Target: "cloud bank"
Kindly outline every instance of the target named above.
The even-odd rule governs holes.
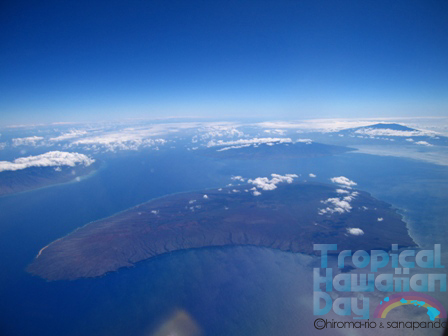
[[[24,157],[16,159],[12,162],[8,161],[0,161],[0,172],[5,171],[14,171],[21,170],[32,167],[51,167],[68,166],[73,167],[78,164],[82,165],[87,166],[91,165],[95,160],[83,154],[72,152],[51,151],[40,155]]]
[[[413,131],[407,130],[406,131],[400,130],[386,129],[368,128],[365,128],[357,130],[353,133],[371,136],[396,136],[401,137],[424,136],[433,136],[437,135],[433,132],[427,131],[411,130]]]
[[[227,141],[219,140],[217,141],[213,140],[207,143],[207,147],[219,147],[242,146],[246,147],[252,145],[257,146],[263,144],[273,144],[288,143],[292,143],[292,140],[289,138],[254,138],[250,139],[240,139],[232,141]],[[240,147],[232,147],[235,148],[242,148]]]

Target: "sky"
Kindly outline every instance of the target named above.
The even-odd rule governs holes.
[[[448,116],[448,2],[427,0],[325,1],[317,0],[289,1],[245,0],[181,1],[173,0],[117,1],[3,0],[0,5],[0,125],[20,123],[85,121],[131,118],[151,118],[172,116],[221,118],[232,117],[255,117],[278,119],[422,116]]]

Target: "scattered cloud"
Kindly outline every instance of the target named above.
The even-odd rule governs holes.
[[[426,141],[418,141],[414,143],[418,145],[429,146],[427,147],[434,146]]]
[[[286,130],[278,129],[268,129],[263,131],[266,133],[271,134],[285,135],[286,134]]]
[[[204,194],[203,197],[204,199],[208,199],[209,198],[208,195]]]
[[[284,182],[288,183],[292,183],[294,179],[294,178],[298,178],[298,175],[294,174],[286,174],[282,176],[283,175],[275,174],[271,174],[272,179],[270,179],[266,177],[259,177],[255,179],[250,179],[246,182],[253,184],[258,188],[259,188],[263,190],[273,190],[277,188],[277,184]]]
[[[330,213],[330,214],[334,213],[338,213],[343,214],[341,213],[349,212],[352,208],[349,202],[351,201],[347,200],[343,200],[339,198],[328,198],[328,199],[324,201],[320,201],[324,204],[328,204],[331,206],[324,209],[319,209],[319,214],[323,214]]]
[[[243,131],[238,130],[238,126],[230,124],[231,125],[211,125],[199,128],[198,132],[203,134],[193,136],[192,142],[196,142],[200,139],[203,140],[207,140],[213,138],[220,138],[225,137],[229,138],[238,137],[243,137],[244,135]]]
[[[16,138],[12,139],[12,144],[14,147],[21,146],[36,146],[41,143],[44,139],[44,137],[38,136],[30,136],[32,137]]]
[[[118,133],[110,133],[103,135],[92,137],[83,138],[72,142],[70,146],[82,146],[89,150],[95,150],[100,148],[104,148],[108,151],[127,150],[137,150],[143,147],[149,147],[159,145],[164,145],[167,141],[163,139],[157,139],[147,138],[138,133],[116,132]]]
[[[67,133],[64,133],[59,136],[55,137],[49,139],[49,141],[54,142],[66,141],[67,140],[80,137],[87,134],[87,131],[85,130],[72,130]]]
[[[296,142],[303,143],[308,144],[306,145],[312,144],[313,141],[310,139],[300,139],[300,138],[296,140]]]
[[[349,234],[357,236],[365,234],[364,233],[364,231],[362,229],[358,228],[347,228],[347,230]]]
[[[344,198],[336,197],[329,198],[326,200],[322,200],[321,203],[329,206],[323,209],[319,209],[318,214],[320,215],[337,213],[341,214],[352,211],[351,203],[360,193],[355,191],[350,193],[351,194],[343,197]],[[340,194],[348,194],[348,191],[341,189],[337,189],[336,192]]]
[[[157,146],[167,144],[166,136],[173,136],[184,131],[199,132],[203,134],[193,136],[192,143],[197,142],[202,138],[207,139],[222,136],[227,136],[229,137],[245,135],[237,129],[237,125],[234,123],[223,122],[219,123],[213,122],[194,122],[174,123],[152,123],[147,125],[139,123],[130,127],[128,123],[126,128],[121,125],[110,125],[103,128],[84,130],[74,130],[51,139],[53,142],[74,139],[76,140],[70,142],[69,147],[80,146],[89,150],[103,150],[107,151],[132,150],[138,150],[142,148]]]
[[[310,172],[309,177],[314,178],[318,177],[314,174],[312,173],[311,173]]]
[[[72,152],[51,151],[40,155],[24,157],[16,159],[12,162],[8,161],[0,161],[0,172],[5,171],[13,171],[20,170],[32,167],[51,167],[68,166],[73,167],[78,164],[82,165],[87,166],[91,165],[95,160],[83,154]]]
[[[247,145],[231,146],[222,148],[217,150],[218,152],[223,151],[229,150],[231,149],[235,149],[248,147],[252,146],[249,144],[245,144]]]
[[[338,176],[340,177],[334,177],[330,179],[333,183],[336,183],[347,188],[351,188],[353,186],[357,185],[357,183],[351,180],[346,177],[342,176]]]
[[[377,221],[380,222],[384,220],[384,218],[378,218]]]

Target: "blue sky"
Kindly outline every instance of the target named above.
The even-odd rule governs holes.
[[[448,116],[448,1],[358,1],[263,1],[165,1],[35,1],[5,0],[0,6],[0,93],[0,124],[35,122],[72,121],[171,116],[232,117],[253,117],[295,119],[317,117],[420,116]]]

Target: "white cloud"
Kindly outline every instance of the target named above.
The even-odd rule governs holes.
[[[384,218],[378,218],[377,221],[380,222],[384,220]]]
[[[219,152],[228,150],[233,149],[235,149],[248,147],[252,146],[249,144],[245,144],[247,145],[231,146],[222,148],[217,150]]]
[[[339,198],[329,198],[326,200],[321,202],[325,204],[329,204],[333,206],[334,207],[327,207],[326,209],[322,209],[318,212],[321,214],[330,213],[336,213],[334,212],[341,213],[349,212],[352,208],[348,200],[342,200]]]
[[[331,178],[331,181],[334,183],[340,184],[342,186],[346,186],[344,187],[350,188],[353,186],[357,185],[357,183],[351,180],[346,177],[342,176],[338,176],[340,177],[335,177]]]
[[[428,146],[434,146],[426,141],[418,141],[416,142],[415,143],[415,144],[420,145],[426,146],[430,147]]]
[[[255,192],[254,190],[252,194],[255,196],[260,196],[262,193],[256,190]]]
[[[98,149],[100,146],[108,151],[127,150],[137,150],[142,147],[148,147],[165,144],[167,141],[163,139],[155,139],[149,138],[149,135],[144,132],[124,131],[123,132],[107,133],[107,134],[79,139],[71,143],[71,146],[82,146],[90,150]]]
[[[128,150],[139,150],[140,148],[151,147],[165,144],[167,142],[164,136],[178,134],[182,131],[196,131],[207,132],[206,138],[222,135],[237,136],[242,136],[243,133],[236,129],[237,125],[233,123],[199,122],[194,122],[176,123],[170,123],[138,124],[131,127],[124,127],[120,124],[105,125],[106,128],[88,129],[86,134],[80,134],[85,131],[71,131],[71,132],[52,139],[54,141],[66,139],[70,137],[75,138],[70,144],[71,147],[76,146],[80,146],[86,149],[98,151],[101,150],[109,151]],[[198,142],[198,135],[193,137],[192,142]]]
[[[406,138],[408,139],[404,139],[409,142],[414,142],[414,139],[410,138]]]
[[[356,236],[363,235],[364,233],[364,231],[362,229],[358,228],[347,228],[348,233]]]
[[[43,140],[44,140],[44,137],[36,136],[30,136],[32,137],[16,138],[12,139],[12,145],[16,147],[19,146],[35,146]]]
[[[254,138],[250,139],[240,139],[232,141],[226,141],[220,140],[216,141],[214,140],[210,141],[207,145],[207,147],[215,147],[220,146],[218,147],[229,146],[246,146],[255,145],[255,146],[266,143],[277,143],[275,144],[284,143],[292,143],[292,140],[289,138]],[[241,148],[239,147],[234,147],[237,148]]]
[[[349,196],[345,196],[341,199],[340,197],[329,198],[320,202],[327,205],[330,205],[323,209],[319,209],[318,214],[320,215],[337,213],[342,214],[346,212],[350,212],[352,209],[350,202],[354,200],[359,194],[358,192],[351,192]],[[335,190],[339,193],[345,194],[349,192],[348,191],[340,189]]]
[[[306,131],[317,131],[328,132],[335,131],[343,129],[363,126],[367,126],[372,124],[372,120],[365,120],[343,119],[311,119],[307,120],[303,120],[288,122],[290,121],[264,122],[256,124],[258,126],[264,128],[272,128],[277,129],[281,128],[286,129],[298,129]]]
[[[340,189],[336,189],[336,192],[340,194],[347,194],[350,192],[348,190]]]
[[[67,140],[83,136],[83,135],[87,134],[87,131],[83,130],[71,130],[70,132],[61,134],[60,136],[54,137],[49,139],[49,141],[56,142],[64,141]]]
[[[270,179],[266,177],[259,177],[255,179],[250,179],[246,182],[253,184],[258,188],[262,189],[263,190],[273,190],[277,188],[277,184],[282,183],[280,182],[292,183],[294,179],[294,178],[298,178],[298,175],[294,174],[286,174],[282,176],[283,175],[275,174],[271,174],[272,179]]]
[[[211,125],[204,127],[198,129],[198,131],[204,133],[199,136],[202,140],[214,138],[225,137],[230,138],[239,137],[243,137],[244,133],[238,129],[238,127],[232,124],[225,124],[223,125]],[[192,142],[198,142],[198,137],[197,135],[192,138]]]
[[[301,143],[306,143],[308,146],[308,144],[312,144],[313,141],[310,139],[300,139],[300,138],[295,141]]]
[[[208,199],[209,198],[208,195],[204,194],[203,197],[204,199]]]
[[[275,134],[284,135],[286,132],[286,130],[278,129],[268,129],[263,131],[266,133],[271,134]]]
[[[6,143],[5,142],[1,142],[3,143],[0,143],[0,150],[4,149],[6,147]]]
[[[312,173],[311,173],[310,172],[309,177],[314,178],[318,177],[314,174]]]
[[[232,176],[231,179],[233,180],[235,180],[243,182],[246,180],[241,176]]]
[[[6,161],[0,161],[0,171],[13,171],[25,169],[31,167],[50,167],[69,166],[73,167],[79,164],[86,166],[91,165],[95,160],[83,154],[72,152],[51,151],[49,152],[35,156],[24,157],[16,159],[12,162]]]
[[[407,131],[399,130],[388,129],[370,128],[362,128],[364,129],[359,129],[354,132],[357,134],[361,134],[371,136],[397,136],[401,137],[422,136],[433,136],[436,134],[433,132],[428,131],[410,130],[405,130]]]

